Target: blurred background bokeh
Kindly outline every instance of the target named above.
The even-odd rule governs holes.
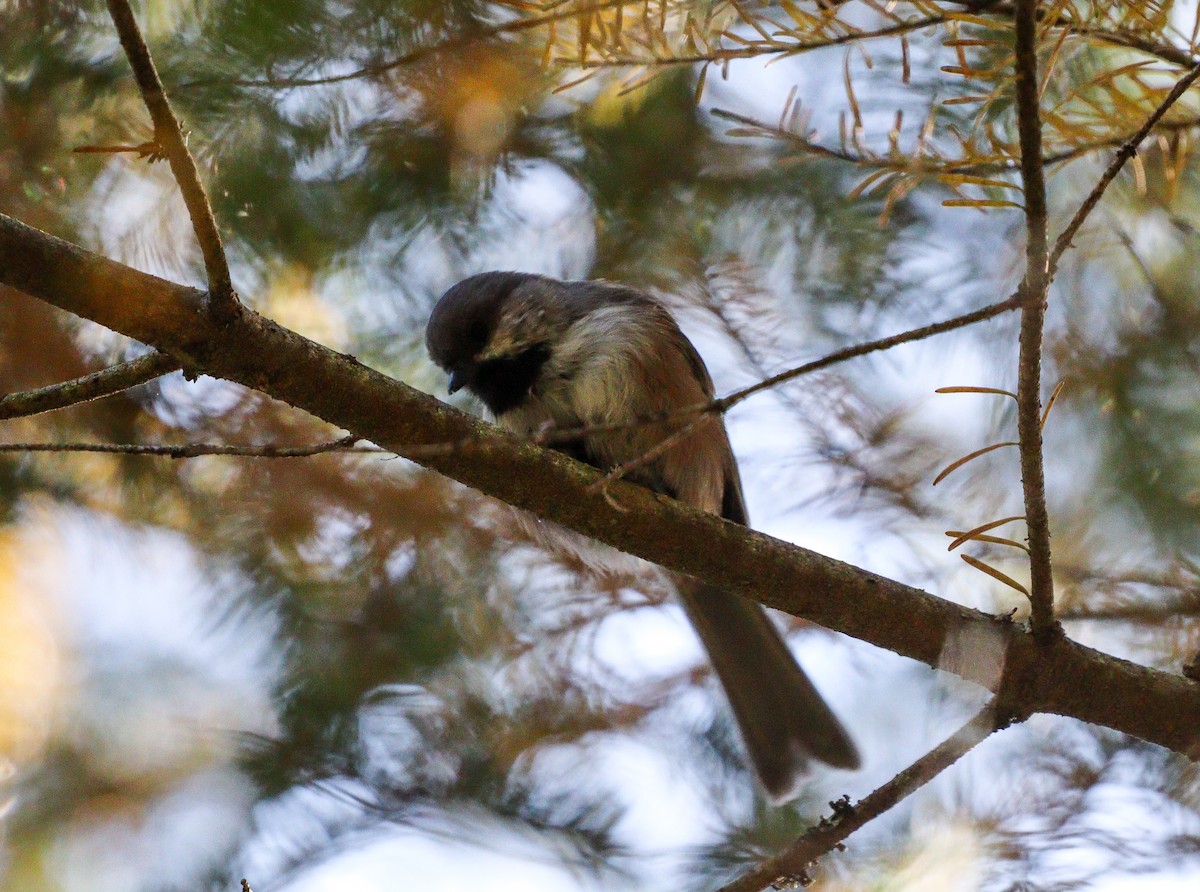
[[[982,703],[982,691],[910,661],[781,616],[797,653],[861,744],[862,772],[815,769],[803,797],[777,810],[757,792],[724,702],[665,583],[648,567],[599,579],[526,541],[508,508],[398,458],[354,452],[288,460],[211,456],[185,460],[62,452],[0,454],[0,886],[26,890],[233,890],[244,875],[256,890],[709,889],[802,832],[843,792],[857,799],[937,742]],[[438,396],[446,384],[422,349],[423,323],[440,292],[465,275],[496,268],[628,282],[668,300],[706,358],[721,394],[830,351],[1005,299],[1022,275],[1024,230],[1014,172],[1009,13],[956,3],[536,3],[408,0],[149,0],[134,6],[203,172],[243,300],[285,325]],[[1051,289],[1045,381],[1065,384],[1045,430],[1059,607],[1071,636],[1172,672],[1196,652],[1200,524],[1200,297],[1195,272],[1200,181],[1189,148],[1199,104],[1185,100],[1091,216]],[[1003,317],[799,379],[740,405],[728,418],[755,527],[985,611],[1024,614],[1024,596],[947,552],[947,533],[1022,512],[1015,452],[1001,448],[931,485],[941,467],[1016,430],[1012,399],[937,387],[1015,387],[1016,317]],[[1200,776],[1179,756],[1072,720],[1040,717],[996,737],[822,863],[816,887],[829,890],[1184,890],[1200,884]],[[0,1],[0,211],[164,278],[202,286],[204,269],[170,170],[126,154],[72,154],[78,145],[138,145],[153,134],[102,2]],[[1053,233],[1062,228],[1125,135],[1153,108],[1178,72],[1162,49],[1194,50],[1195,2],[1050,2],[1043,22],[1066,16],[1129,40],[1043,37]],[[338,435],[318,420],[234,384],[175,375],[95,403],[0,424],[0,442],[308,444]],[[0,393],[50,384],[144,353],[145,347],[11,291],[0,291]],[[1023,553],[999,542],[961,549],[1023,582]],[[856,43],[846,36],[924,17],[931,23]],[[796,54],[803,41],[839,44]],[[1023,539],[1019,522],[993,533]]]

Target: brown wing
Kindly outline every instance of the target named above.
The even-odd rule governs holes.
[[[744,525],[748,525],[748,516],[744,501],[739,471],[729,440],[723,418],[714,415],[715,427],[719,430],[722,447],[723,488],[720,504],[720,515],[726,519]],[[695,347],[672,320],[671,325],[675,338],[675,345],[682,355],[693,378],[699,383],[704,399],[710,401],[714,398],[714,385],[706,366]]]

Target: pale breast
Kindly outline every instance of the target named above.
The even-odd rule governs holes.
[[[712,388],[702,364],[665,310],[651,303],[602,306],[571,327],[543,369],[543,375],[524,405],[505,416],[505,424],[532,436],[549,424],[558,428],[599,427],[678,414],[683,409],[708,403]],[[710,512],[720,513],[728,481],[737,486],[732,456],[720,418],[700,419],[691,432],[658,456],[628,472],[629,479]],[[608,470],[646,455],[679,428],[695,420],[677,417],[621,430],[594,430],[582,442],[589,461]]]

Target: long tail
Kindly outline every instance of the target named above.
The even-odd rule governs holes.
[[[859,756],[852,740],[793,657],[774,625],[759,605],[690,579],[679,581],[683,603],[724,688],[755,768],[768,793],[779,802],[793,796],[798,779],[809,758],[815,758],[836,767],[850,769],[859,767]]]

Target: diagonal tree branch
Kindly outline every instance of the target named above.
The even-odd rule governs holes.
[[[898,174],[923,175],[935,178],[947,174],[994,175],[1010,172],[1019,167],[1014,159],[969,162],[933,157],[899,160],[886,155],[861,154],[820,144],[794,130],[724,109],[713,109],[711,113],[714,117],[740,124],[757,132],[750,135],[780,140],[811,156],[841,161],[864,169],[891,170]],[[1043,156],[1043,165],[1049,167],[1075,160],[1096,151],[1117,147],[1123,150],[1131,141],[1136,149],[1179,96],[1170,96],[1149,128],[1140,128],[1133,134],[1115,136],[1084,143],[1056,153]],[[1179,132],[1200,128],[1200,117],[1168,122],[1159,127],[1159,132]]]
[[[515,506],[663,566],[992,688],[1004,677],[1014,711],[1057,713],[1100,724],[1200,759],[1200,687],[1184,678],[1111,657],[1061,637],[1040,645],[1010,622],[936,598],[922,591],[695,510],[626,482],[613,483],[608,495],[620,501],[619,509],[588,486],[600,476],[594,469],[506,433],[282,327],[247,308],[232,322],[215,318],[202,292],[133,270],[0,214],[0,282],[179,357],[191,369],[250,386],[398,454],[408,455],[410,446],[474,441],[477,447],[419,459],[424,465]]]
[[[1196,63],[1187,74],[1182,77],[1140,128],[1123,143],[1101,177],[1057,239],[1048,261],[1048,277],[1052,279],[1062,256],[1071,246],[1072,241],[1086,219],[1098,204],[1106,190],[1126,163],[1135,156],[1140,145],[1168,111],[1200,77],[1200,63]]]
[[[814,861],[840,846],[847,837],[922,787],[956,762],[1003,725],[998,725],[994,702],[988,705],[950,737],[857,803],[851,805],[847,798],[833,804],[833,819],[824,818],[779,855],[771,858],[736,880],[722,887],[718,892],[756,892],[767,887],[777,888],[788,883],[806,886],[811,882],[809,871]]]
[[[818,359],[782,372],[716,400],[710,405],[723,413],[753,395],[780,385],[794,379],[851,359],[877,352],[984,321],[1018,308],[1021,304],[1020,294],[1014,294],[1005,300],[935,323],[872,341],[859,344],[836,351]]]
[[[32,390],[0,396],[0,420],[38,414],[105,397],[146,383],[180,368],[180,363],[164,353],[155,352],[66,382]]]
[[[1030,553],[1031,626],[1034,636],[1042,641],[1062,632],[1053,615],[1053,584],[1048,513],[1046,503],[1043,459],[1040,391],[1044,319],[1049,280],[1047,236],[1047,207],[1042,155],[1037,66],[1037,0],[1018,0],[1016,7],[1016,96],[1026,223],[1026,271],[1022,286],[1022,312],[1019,341],[1018,380],[1018,430],[1021,474]]]
[[[597,59],[563,61],[564,66],[583,69],[622,67],[670,67],[697,64],[719,64],[733,60],[769,57],[791,57],[819,50],[888,37],[897,37],[945,23],[950,19],[944,13],[899,22],[873,30],[854,30],[831,37],[819,37],[806,41],[795,39],[787,41],[778,40],[735,47],[719,47],[707,52],[682,53],[673,55],[631,56],[614,56]]]
[[[314,78],[290,77],[272,77],[261,79],[210,79],[191,81],[180,85],[180,90],[214,85],[225,86],[279,88],[294,88],[334,84],[362,78],[377,77],[430,56],[467,47],[494,37],[530,30],[627,4],[629,0],[601,0],[586,7],[571,7],[540,15],[517,19],[486,29],[450,38],[439,43],[418,47],[400,56],[385,62],[364,66],[346,73]]]
[[[583,435],[627,430],[690,417],[694,420],[673,433],[642,455],[609,472],[590,486],[590,491],[600,491],[646,461],[650,461],[692,428],[699,418],[710,413],[723,413],[750,397],[800,377],[849,360],[978,323],[1020,307],[1020,295],[935,323],[842,349],[777,374],[704,405],[690,407],[675,414],[663,414],[627,422],[563,428],[545,428],[530,439],[538,445],[549,446],[572,441]],[[160,365],[164,373],[181,367],[180,363],[160,352],[70,382],[0,398],[0,418],[29,415],[104,396],[143,383],[157,376]],[[256,447],[207,444],[170,445],[58,443],[0,443],[0,452],[96,452],[185,458],[212,454],[275,457],[307,456],[320,451],[381,451],[374,447],[350,447],[338,441],[313,447]],[[400,452],[411,458],[431,458],[476,447],[479,441],[470,438],[448,443],[408,445]]]
[[[209,290],[215,306],[227,316],[236,315],[238,300],[232,286],[230,273],[219,230],[193,158],[189,152],[181,125],[173,112],[147,46],[142,36],[127,0],[107,0],[108,8],[154,126],[155,139],[166,157],[179,186],[201,249],[206,271]]]
[[[652,460],[688,434],[703,415],[716,412],[723,414],[750,397],[798,378],[849,360],[981,322],[1020,307],[1020,295],[1016,294],[1005,300],[932,324],[838,350],[812,361],[784,371],[705,404],[689,407],[674,414],[678,418],[693,418],[690,422],[667,434],[647,451],[610,471],[592,487],[601,492],[610,483],[624,477],[632,470]],[[602,430],[612,431],[659,423],[673,416],[662,416],[657,418],[640,419],[630,423],[591,426],[567,429],[549,428],[533,439],[541,445],[552,445]]]

